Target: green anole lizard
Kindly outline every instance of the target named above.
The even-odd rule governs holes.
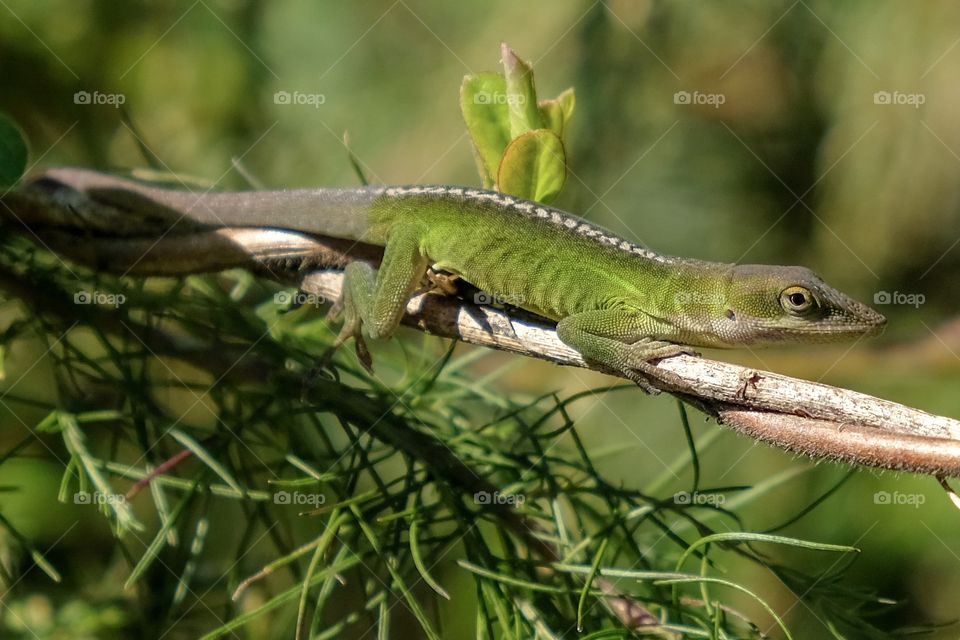
[[[391,186],[246,192],[193,193],[156,187],[77,169],[50,170],[44,176],[131,211],[148,207],[205,227],[260,227],[285,229],[385,247],[379,270],[363,260],[347,264],[342,298],[337,305],[345,320],[335,344],[363,334],[375,339],[393,336],[409,298],[431,267],[452,273],[492,296],[557,322],[558,337],[588,360],[615,370],[651,392],[650,377],[669,382],[669,375],[657,371],[655,361],[703,347],[731,348],[797,342],[819,342],[848,339],[881,332],[885,317],[826,284],[809,269],[797,266],[737,265],[658,255],[564,211],[493,191],[453,186]],[[136,204],[119,197],[125,184],[137,192]]]

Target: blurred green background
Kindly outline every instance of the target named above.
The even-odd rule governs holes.
[[[937,413],[960,417],[960,320],[956,315],[960,252],[960,5],[947,0],[923,2],[732,1],[486,2],[254,2],[206,0],[169,3],[6,0],[0,4],[0,106],[25,127],[37,169],[65,164],[119,171],[145,165],[135,135],[171,170],[239,189],[247,184],[231,163],[235,157],[265,186],[356,185],[342,141],[347,130],[355,154],[374,183],[479,183],[456,99],[463,74],[498,68],[499,44],[504,40],[535,66],[540,96],[551,96],[572,85],[577,92],[567,188],[556,204],[659,251],[720,261],[803,264],[889,316],[888,333],[869,343],[709,355],[871,393]],[[862,469],[831,499],[785,531],[790,535],[863,548],[846,580],[905,602],[882,621],[884,627],[952,621],[960,610],[960,514],[933,479]],[[0,464],[0,511],[72,576],[57,587],[35,568],[3,596],[2,618],[43,619],[50,607],[61,616],[120,615],[131,606],[109,532],[95,511],[54,501],[62,468],[37,448],[35,457]],[[593,449],[615,452],[603,457],[603,472],[631,487],[646,484],[686,450],[672,399],[645,397],[639,392],[598,396],[575,404],[580,431]],[[789,467],[798,475],[745,512],[745,526],[762,529],[789,518],[844,474],[846,469],[797,458],[728,432],[701,455],[706,486],[754,485]],[[524,361],[497,383],[504,393],[570,392],[609,383],[603,376]],[[53,394],[42,348],[29,345],[7,354],[0,389],[43,399]],[[823,637],[824,627],[784,584],[760,572],[741,577],[771,600],[803,638]],[[27,406],[0,405],[0,450],[9,449],[45,412]],[[86,612],[69,585],[97,579],[101,598],[115,598],[117,609]],[[919,504],[877,504],[880,491],[912,495]],[[511,357],[493,353],[477,366],[478,375],[509,362]],[[278,104],[276,92],[317,96],[310,104]],[[119,94],[137,129],[132,132],[110,101]],[[10,543],[0,557],[7,567],[25,562]],[[696,435],[719,429],[697,418]],[[935,632],[935,638],[956,638],[956,626]],[[449,582],[457,579],[454,565],[438,571]],[[834,559],[797,556],[793,561],[833,563]],[[756,604],[732,599],[762,620]]]

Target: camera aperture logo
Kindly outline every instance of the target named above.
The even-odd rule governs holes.
[[[126,502],[126,496],[122,494],[109,494],[99,491],[91,492],[79,491],[74,494],[73,499],[74,504],[85,505],[107,505],[122,504]]]
[[[687,91],[676,91],[673,96],[673,103],[679,105],[687,105],[710,106],[717,109],[726,102],[726,98],[725,94],[719,93],[705,93],[698,91],[689,92]]]
[[[92,304],[110,306],[117,308],[126,302],[126,296],[123,294],[119,294],[97,291],[79,291],[74,294],[74,304],[83,305],[88,305]]]
[[[706,505],[718,507],[725,503],[726,496],[718,493],[710,493],[679,491],[673,495],[673,502],[678,505]]]
[[[904,305],[913,306],[916,308],[924,304],[926,299],[924,294],[916,293],[908,293],[896,291],[891,292],[885,291],[879,291],[874,294],[873,300],[875,305]]]
[[[290,92],[281,90],[274,93],[273,100],[275,105],[310,106],[319,109],[326,101],[325,94],[315,93],[308,93],[297,91]]]
[[[908,505],[918,509],[926,500],[925,495],[920,493],[904,493],[897,491],[890,492],[884,491],[877,491],[873,497],[874,503],[880,505]]]
[[[326,498],[325,494],[319,493],[309,493],[297,491],[290,492],[286,491],[279,491],[273,494],[273,504],[318,507],[325,504]]]
[[[82,90],[74,93],[73,98],[74,104],[81,105],[106,105],[118,108],[126,102],[126,98],[124,94],[120,93],[113,94],[109,93],[103,93],[96,90],[92,92]]]
[[[474,502],[479,505],[508,505],[517,506],[522,505],[525,501],[525,496],[522,494],[509,494],[496,491],[492,493],[484,491],[481,491],[474,494]]]

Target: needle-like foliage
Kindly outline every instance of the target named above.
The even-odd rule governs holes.
[[[692,485],[678,488],[664,480],[639,488],[610,483],[598,469],[596,457],[581,440],[569,409],[593,394],[640,393],[627,384],[569,396],[505,394],[497,389],[500,370],[480,377],[475,364],[488,354],[407,331],[394,346],[375,349],[376,374],[368,375],[346,348],[319,374],[313,367],[334,336],[318,308],[289,309],[275,288],[239,271],[177,280],[113,278],[67,265],[25,240],[5,237],[0,248],[0,287],[16,318],[7,324],[2,344],[9,352],[38,341],[48,353],[56,390],[40,400],[7,393],[3,403],[49,411],[38,424],[26,425],[64,462],[60,500],[97,505],[115,534],[114,588],[102,602],[137,595],[126,609],[125,626],[168,630],[168,637],[258,637],[264,628],[303,638],[398,637],[450,638],[464,629],[463,616],[474,616],[477,638],[646,637],[792,637],[789,625],[756,586],[735,577],[749,563],[775,574],[825,620],[837,637],[883,637],[867,620],[880,603],[873,595],[846,588],[839,576],[855,549],[744,529],[736,513],[797,474],[793,469],[749,487],[708,488],[698,466],[715,437],[693,438],[681,406],[676,425],[661,425],[689,438],[690,449],[673,467],[692,466]],[[828,576],[781,564],[778,550],[786,544],[814,557],[837,556]],[[63,573],[25,540],[19,545],[52,580]],[[74,304],[76,292],[109,293],[123,304]],[[39,447],[28,434],[29,443],[2,455],[2,464]]]

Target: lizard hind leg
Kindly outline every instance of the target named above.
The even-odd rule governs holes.
[[[388,338],[392,336],[399,324],[411,294],[421,281],[427,269],[428,261],[421,251],[419,232],[415,229],[396,229],[387,242],[379,270],[363,261],[353,262],[346,266],[341,298],[332,310],[343,314],[343,325],[331,347],[331,351],[339,347],[351,337],[355,338],[357,354],[360,362],[368,371],[372,371],[372,362],[363,338],[364,334],[373,339]]]
[[[326,321],[331,324],[343,319],[341,327],[331,344],[320,356],[315,359],[313,365],[304,377],[301,397],[305,402],[309,391],[316,383],[325,370],[329,370],[337,378],[336,370],[330,365],[337,350],[351,338],[355,338],[355,348],[359,362],[368,373],[372,373],[372,361],[362,335],[362,319],[354,296],[372,292],[376,277],[376,271],[367,263],[355,262],[346,266],[340,297],[332,304],[326,315]]]
[[[336,351],[351,338],[355,338],[355,347],[358,360],[368,373],[372,373],[372,361],[362,335],[362,323],[354,305],[346,303],[348,288],[345,283],[340,298],[333,304],[327,314],[326,319],[329,323],[334,323],[342,318],[343,324],[331,344],[314,362],[304,379],[302,394],[304,401],[308,396],[309,389],[313,387],[324,370],[330,370],[336,378],[336,372],[330,366]]]
[[[331,310],[332,320],[342,316],[343,324],[335,339],[323,357],[324,361],[328,362],[336,350],[351,338],[355,338],[355,348],[359,362],[368,373],[372,373],[372,360],[364,341],[363,332],[364,317],[361,308],[374,294],[377,272],[367,263],[355,262],[346,267],[341,297]]]

